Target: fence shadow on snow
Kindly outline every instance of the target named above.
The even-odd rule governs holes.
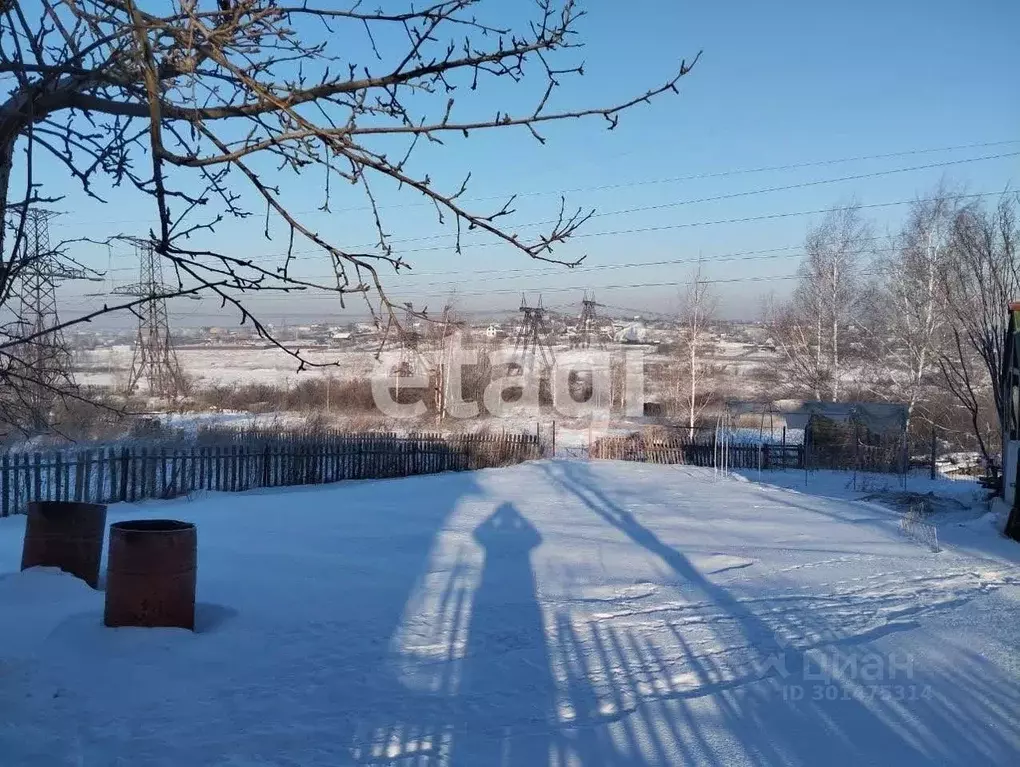
[[[828,676],[819,699],[808,680],[818,680],[819,658],[887,657],[886,648],[872,643],[880,637],[917,626],[913,619],[874,628],[892,598],[901,599],[913,618],[952,606],[953,597],[917,608],[913,586],[902,593],[876,594],[868,584],[852,587],[842,598],[856,603],[861,619],[848,623],[844,604],[834,599],[831,606],[803,594],[797,582],[778,578],[771,584],[774,597],[750,596],[702,574],[679,547],[668,544],[626,507],[628,503],[595,479],[586,464],[567,462],[543,465],[543,471],[599,518],[649,553],[674,573],[686,610],[667,611],[647,626],[632,620],[578,622],[560,619],[555,656],[565,660],[571,698],[578,716],[572,729],[571,749],[587,765],[671,763],[675,758],[720,766],[734,762],[734,751],[749,763],[859,763],[876,750],[887,755],[887,763],[997,763],[1011,753],[1010,738],[992,734],[1007,731],[1013,695],[991,663],[969,648],[956,647],[949,661],[913,667],[907,686],[913,690],[956,690],[952,707],[939,694],[899,698],[889,694],[870,697],[861,677]],[[619,761],[599,724],[603,708],[615,713],[608,720],[618,723],[617,734],[637,758]],[[719,729],[708,738],[699,727],[708,704]],[[980,735],[966,725],[972,718],[990,724]],[[792,684],[808,687],[804,698],[785,694]],[[929,585],[935,589],[941,578],[933,576]],[[629,719],[619,718],[620,711],[633,712]]]

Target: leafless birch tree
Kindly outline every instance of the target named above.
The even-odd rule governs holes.
[[[868,340],[879,374],[875,377],[880,383],[881,391],[875,386],[873,393],[884,398],[893,398],[907,404],[909,420],[933,385],[932,377],[939,374],[939,358],[944,350],[950,326],[943,290],[943,279],[954,259],[954,227],[960,208],[959,196],[941,184],[934,192],[912,205],[902,230],[893,239],[889,251],[877,263],[878,285],[869,304]]]
[[[690,437],[694,439],[697,422],[712,391],[711,367],[705,361],[710,325],[717,310],[717,299],[712,290],[710,283],[706,281],[703,265],[700,261],[681,295],[681,303],[678,321],[679,339],[675,391],[677,403],[682,406],[687,423]]]
[[[866,291],[863,275],[872,245],[871,226],[862,216],[858,205],[850,204],[833,209],[806,237],[804,260],[800,268],[798,284],[789,303],[777,305],[773,302],[766,309],[766,323],[778,353],[776,371],[792,393],[835,401],[843,394],[842,385],[847,376],[846,363],[851,349],[848,342],[854,327],[854,320]]]

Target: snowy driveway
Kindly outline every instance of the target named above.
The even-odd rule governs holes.
[[[41,569],[18,574],[23,519],[0,521],[0,765],[161,766],[509,765],[852,764],[1015,764],[1020,748],[1020,547],[998,538],[986,518],[941,531],[945,551],[935,554],[900,535],[895,514],[874,505],[837,500],[714,476],[711,470],[605,462],[546,461],[507,469],[112,507],[110,518],[172,516],[199,523],[199,632],[102,628],[102,596],[64,574]]]

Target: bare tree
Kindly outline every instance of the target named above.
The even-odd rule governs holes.
[[[420,351],[430,378],[433,395],[433,408],[437,423],[441,425],[446,416],[450,393],[449,388],[451,384],[450,368],[458,362],[453,357],[454,352],[453,335],[465,324],[459,317],[456,307],[457,300],[455,291],[448,296],[440,316],[428,326],[424,347]],[[460,380],[458,375],[455,382],[459,385]]]
[[[960,210],[955,217],[952,232],[953,252],[944,269],[942,283],[944,299],[951,319],[949,341],[939,357],[939,364],[947,387],[969,415],[982,453],[987,463],[994,465],[995,440],[1002,427],[1002,394],[999,382],[1008,317],[1008,304],[1020,297],[1020,234],[1016,213],[1017,195],[1004,195],[992,210],[975,203]],[[994,417],[983,412],[983,403],[990,388]],[[990,416],[1000,428],[989,431],[984,425]]]
[[[811,292],[806,294],[798,292],[793,300],[781,302],[773,295],[767,296],[763,309],[763,321],[769,334],[769,341],[775,350],[768,378],[777,380],[784,388],[783,395],[810,397],[820,400],[827,381],[827,370],[823,367],[820,341],[821,315],[816,311]]]
[[[820,361],[823,355],[827,358],[830,399],[835,402],[839,400],[841,383],[846,375],[841,356],[846,354],[844,340],[864,292],[861,274],[872,240],[870,225],[862,218],[859,205],[852,203],[830,211],[820,224],[809,232],[805,243],[806,259],[801,271],[803,285],[810,293],[813,307],[817,314],[817,351]]]
[[[939,373],[939,355],[943,352],[949,329],[942,280],[954,257],[954,226],[960,207],[959,196],[941,184],[932,194],[913,203],[901,232],[894,238],[888,253],[877,261],[879,283],[868,305],[868,340],[880,372],[875,378],[879,386],[873,386],[873,393],[904,402],[908,408],[908,421],[932,387],[932,376]]]
[[[583,74],[583,65],[558,57],[578,45],[577,22],[583,14],[572,0],[537,0],[534,20],[514,31],[476,17],[480,0],[441,0],[402,12],[370,11],[324,2],[281,3],[276,0],[224,0],[215,4],[176,0],[157,11],[130,0],[41,0],[37,3],[0,2],[0,74],[8,93],[0,108],[0,299],[5,300],[24,266],[21,254],[27,210],[60,199],[41,182],[38,170],[41,154],[66,167],[85,195],[101,200],[107,186],[127,186],[151,204],[151,243],[173,272],[166,296],[213,295],[304,367],[313,364],[277,338],[245,305],[252,292],[330,291],[342,302],[346,295],[377,295],[382,312],[397,321],[383,286],[387,277],[411,267],[389,235],[376,202],[381,189],[400,189],[432,205],[440,222],[451,227],[458,253],[464,231],[477,230],[530,258],[563,263],[555,250],[589,218],[591,211],[568,209],[564,201],[546,231],[527,238],[512,229],[513,198],[489,210],[475,210],[466,203],[467,181],[445,190],[412,161],[418,147],[493,129],[526,131],[544,144],[543,124],[592,115],[613,129],[623,111],[676,89],[691,67],[684,63],[660,85],[617,103],[556,111],[555,91],[567,77]],[[324,211],[338,183],[363,193],[378,237],[373,247],[352,249],[327,240],[290,205],[281,185],[287,174],[322,183]],[[274,219],[282,220],[285,254],[279,258],[253,257],[218,249],[207,237],[225,219],[262,215],[267,239]],[[476,93],[488,91],[496,80],[535,85],[531,106],[519,111],[483,107]],[[304,278],[295,267],[296,249],[301,243],[328,258],[333,275],[325,282]],[[106,304],[61,322],[64,328],[116,310],[135,311],[147,297]],[[0,339],[0,355],[33,338]],[[12,196],[12,183],[24,177],[24,193]],[[366,60],[352,58],[359,47],[371,51]]]
[[[705,278],[703,265],[700,260],[682,294],[679,321],[678,363],[676,381],[676,400],[682,405],[688,425],[689,435],[693,440],[697,421],[711,393],[712,371],[704,360],[710,326],[717,310],[717,299]]]
[[[815,399],[837,401],[843,393],[842,385],[847,376],[846,364],[852,350],[848,340],[855,328],[854,317],[867,293],[867,286],[863,278],[873,239],[870,226],[861,215],[859,205],[853,203],[832,209],[822,221],[808,232],[805,243],[805,258],[800,268],[798,284],[789,302],[781,306],[769,301],[765,319],[778,353],[776,371],[793,393],[813,395]]]

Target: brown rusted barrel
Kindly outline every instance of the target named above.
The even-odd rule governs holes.
[[[104,622],[109,627],[175,627],[194,630],[197,554],[197,532],[194,524],[175,520],[160,519],[116,522],[110,526]]]
[[[29,502],[21,566],[22,570],[35,566],[46,566],[57,567],[80,578],[94,588],[98,585],[106,520],[106,505],[59,501],[37,501]]]

